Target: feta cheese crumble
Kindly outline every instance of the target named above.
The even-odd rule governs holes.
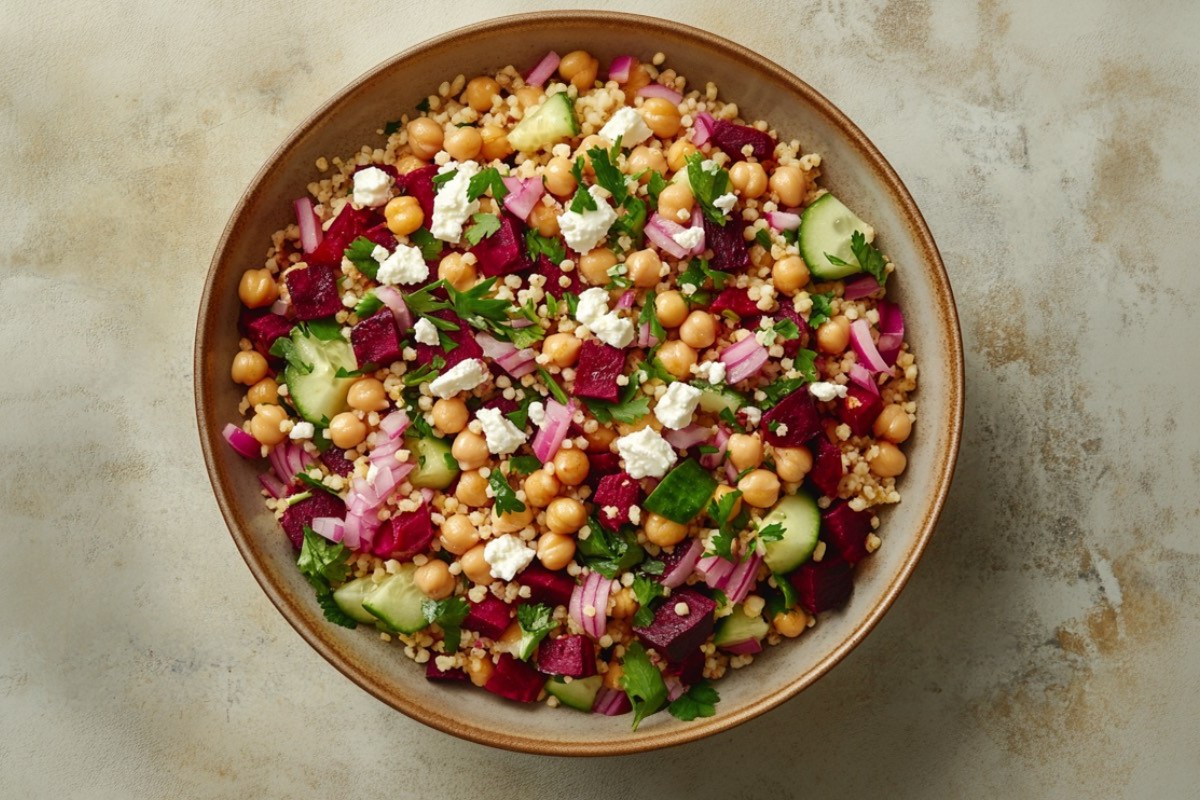
[[[435,196],[430,231],[435,238],[449,242],[458,242],[462,235],[464,225],[479,208],[479,200],[468,200],[468,190],[470,181],[480,170],[479,164],[473,161],[458,163],[451,161],[439,168],[439,175],[457,170],[454,176],[439,187]]]
[[[586,210],[582,212],[566,211],[558,217],[561,232],[566,242],[571,249],[579,253],[586,253],[593,249],[605,238],[611,226],[619,217],[602,196],[603,190],[596,185],[588,188],[589,194],[596,200],[596,210]]]
[[[656,418],[666,427],[677,430],[684,428],[691,423],[696,408],[702,394],[701,390],[680,381],[676,381],[670,385],[665,394],[657,401],[654,411]]]
[[[733,193],[727,193],[718,197],[713,200],[713,205],[721,210],[727,215],[730,213],[736,204],[737,198]]]
[[[315,426],[310,422],[299,422],[294,425],[289,433],[289,438],[293,440],[312,439],[315,434]]]
[[[540,427],[544,424],[546,411],[543,403],[539,401],[535,401],[529,405],[528,412],[528,419],[536,426]]]
[[[608,307],[609,295],[606,289],[595,287],[581,293],[576,310],[576,321],[585,326],[601,341],[614,347],[624,348],[631,344],[635,334],[635,326],[631,320],[620,317],[616,311],[609,311]]]
[[[845,398],[849,390],[847,386],[829,382],[814,382],[809,385],[809,390],[813,397],[820,401],[831,401],[837,398]]]
[[[672,239],[682,247],[690,251],[699,246],[705,240],[705,233],[702,226],[694,226],[682,230],[672,235]]]
[[[422,317],[416,323],[414,327],[414,338],[419,343],[434,346],[439,344],[439,338],[437,328],[426,318]]]
[[[378,258],[378,251],[384,249],[377,247],[372,255],[379,263],[376,279],[382,284],[395,285],[406,285],[425,281],[429,276],[429,269],[419,248],[401,244],[389,255],[380,262]]]
[[[373,207],[381,205],[388,201],[393,180],[389,174],[376,167],[368,167],[355,173],[353,177],[353,203],[360,207]]]
[[[699,378],[713,385],[721,384],[726,380],[726,365],[722,362],[718,360],[714,360],[695,365],[693,369],[695,375]]]
[[[430,391],[438,397],[444,399],[452,397],[460,392],[470,390],[480,385],[486,381],[490,374],[484,362],[479,359],[466,359],[452,367],[430,383]]]
[[[640,113],[635,108],[624,106],[619,109],[599,131],[599,135],[614,144],[620,136],[622,148],[630,148],[643,142],[653,135]]]
[[[761,421],[763,410],[753,406],[746,406],[739,410],[745,415],[749,428],[757,428]]]
[[[714,161],[710,159],[706,159],[701,162],[701,169],[705,172],[711,174],[715,174],[720,170],[720,166]]]
[[[520,430],[496,408],[482,408],[477,411],[476,416],[481,423],[489,452],[498,455],[515,452],[526,440],[525,434]]]
[[[489,564],[491,577],[502,580],[510,581],[530,564],[535,554],[534,550],[528,547],[515,535],[505,534],[489,541],[484,548],[484,561]]]
[[[626,471],[634,480],[646,477],[663,477],[676,461],[677,457],[672,446],[656,431],[648,427],[617,439],[616,446],[619,454],[624,461]]]

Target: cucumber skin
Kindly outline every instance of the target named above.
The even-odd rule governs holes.
[[[645,509],[680,524],[687,524],[704,510],[716,489],[718,482],[692,459],[687,459],[672,470],[647,498],[643,505]],[[693,485],[697,486],[695,497],[704,493],[704,499],[697,508],[694,503],[687,503]]]
[[[820,526],[820,511],[814,499],[805,492],[801,491],[796,494],[785,497],[778,504],[762,521],[760,529],[778,521],[784,525],[783,539],[766,543],[765,563],[774,573],[786,573],[794,570],[809,559],[816,547]]]
[[[544,103],[523,119],[508,135],[508,141],[519,152],[533,152],[579,134],[579,125],[574,112],[574,107],[566,93],[558,93],[548,98]],[[557,120],[551,115],[559,115]]]
[[[719,622],[713,637],[713,643],[718,647],[743,640],[749,636],[760,641],[766,635],[770,626],[762,616],[750,617],[744,613],[742,604],[738,604],[733,607],[732,613]]]
[[[865,231],[870,227],[832,194],[825,194],[805,209],[801,216],[799,243],[801,254],[811,274],[821,280],[833,280],[845,278],[863,271],[849,246],[850,234],[855,230]],[[835,241],[827,223],[827,217],[841,213],[847,214],[852,222],[844,237],[839,235]],[[847,262],[847,266],[834,265],[826,259],[825,253],[830,253]]]
[[[409,481],[418,488],[446,489],[458,475],[460,471],[457,466],[452,472],[444,456],[451,454],[451,446],[441,439],[413,436],[406,438],[406,444],[418,457],[418,465],[409,476]],[[421,455],[426,459],[424,464],[419,463]]]
[[[307,421],[318,425],[327,424],[332,417],[348,408],[346,398],[350,387],[356,378],[335,378],[338,366],[351,371],[357,367],[351,346],[343,340],[323,341],[303,335],[296,329],[290,334],[299,355],[311,362],[313,368],[310,373],[304,374],[290,363],[284,370],[283,377],[289,391],[289,399],[300,415]],[[317,393],[322,395],[320,401],[310,402]]]
[[[377,622],[377,618],[365,609],[362,604],[363,600],[376,585],[370,577],[363,577],[348,582],[334,591],[333,596],[336,603],[341,610],[349,616],[360,623],[369,624]]]
[[[602,681],[602,676],[595,675],[587,678],[574,679],[569,684],[557,679],[552,679],[545,684],[547,692],[558,699],[564,705],[586,713],[590,713]]]
[[[363,598],[363,608],[384,623],[389,629],[408,634],[417,632],[428,626],[421,609],[421,604],[425,596],[415,585],[414,578],[417,567],[410,563],[401,566],[395,573],[388,576],[371,592]],[[400,603],[405,604],[400,608],[392,607]]]

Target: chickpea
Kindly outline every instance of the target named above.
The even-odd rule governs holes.
[[[287,417],[287,413],[280,405],[263,405],[256,408],[256,412],[250,422],[250,432],[256,440],[265,445],[271,446],[279,443],[286,438],[287,434],[281,431],[279,426]]]
[[[501,88],[496,80],[488,76],[480,76],[470,80],[466,85],[462,101],[476,111],[481,113],[488,111],[492,108],[494,101],[500,94]]]
[[[748,254],[750,260],[753,266],[759,269],[770,268],[772,265],[772,260],[769,251],[756,243],[749,247]]]
[[[267,375],[268,369],[268,364],[265,357],[260,353],[254,350],[237,352],[232,362],[230,374],[234,382],[250,386],[257,383]]]
[[[238,290],[239,297],[244,305],[249,308],[259,308],[268,306],[274,303],[279,296],[278,286],[270,271],[264,268],[246,270],[240,280]]]
[[[695,201],[690,185],[682,182],[673,182],[661,191],[658,198],[658,213],[665,218],[672,221],[683,222],[690,220]]]
[[[559,570],[565,568],[572,560],[576,551],[576,543],[573,537],[556,533],[544,533],[539,538],[537,544],[537,556],[543,566],[551,570]]]
[[[518,104],[524,111],[539,106],[543,100],[544,96],[544,92],[541,87],[525,86],[515,92]]]
[[[572,534],[578,531],[587,520],[587,513],[585,507],[579,500],[571,497],[558,497],[551,502],[546,510],[546,524],[551,532],[559,534]]]
[[[560,233],[558,218],[559,210],[557,206],[547,205],[539,202],[534,206],[529,218],[529,223],[536,228],[539,234],[546,237],[554,237]]]
[[[575,50],[562,57],[558,69],[560,75],[574,86],[581,92],[591,89],[597,77],[599,68],[599,61],[586,51],[582,50]]]
[[[581,256],[578,263],[579,272],[587,282],[595,286],[603,286],[609,283],[611,279],[608,270],[617,264],[617,257],[611,249],[602,246],[596,248]]]
[[[537,470],[526,477],[523,485],[526,495],[526,502],[535,507],[546,507],[558,494],[561,489],[561,481],[554,475],[544,470]]]
[[[667,162],[671,170],[676,172],[682,169],[686,166],[687,158],[693,153],[697,152],[697,147],[692,143],[686,139],[679,139],[672,144],[668,150],[667,155]]]
[[[774,264],[772,270],[772,282],[777,290],[790,296],[808,284],[810,277],[809,271],[803,260],[798,256],[785,256]]]
[[[461,473],[456,487],[455,497],[462,503],[469,507],[479,508],[489,505],[489,500],[487,493],[488,480],[482,476],[478,470],[472,470]]]
[[[458,557],[463,572],[472,582],[483,585],[488,585],[494,580],[491,574],[491,569],[484,557],[485,544],[480,543]]]
[[[792,483],[799,483],[811,471],[813,464],[812,452],[805,447],[775,447],[774,452],[774,460],[776,472],[781,480]]]
[[[523,632],[518,622],[513,622],[507,627],[496,641],[497,644],[511,652],[514,645],[521,639]]]
[[[414,155],[426,161],[432,159],[442,148],[444,140],[444,133],[441,125],[427,117],[419,117],[410,121],[407,126],[409,145]]]
[[[612,442],[616,439],[617,435],[616,431],[611,428],[603,426],[598,426],[592,433],[585,431],[584,436],[588,442],[587,451],[594,453],[610,452]]]
[[[509,142],[505,131],[497,125],[485,125],[480,131],[482,142],[481,156],[487,160],[500,160],[505,158],[513,152],[513,147]]]
[[[635,175],[644,171],[640,181],[644,183],[649,181],[651,172],[656,171],[663,175],[667,170],[666,159],[661,149],[651,148],[645,145],[638,145],[629,154],[626,159],[626,166],[629,173]]]
[[[451,573],[447,564],[439,559],[434,558],[416,569],[413,576],[414,582],[417,588],[428,597],[437,600],[447,597],[454,592],[456,585],[455,577]]]
[[[479,469],[489,460],[489,452],[484,437],[465,428],[457,434],[451,448],[452,455],[458,462],[461,469],[466,470]]]
[[[653,288],[659,281],[661,276],[662,262],[658,254],[649,247],[629,254],[626,258],[627,276],[637,288]]]
[[[638,91],[651,83],[652,79],[645,65],[637,62],[630,71],[628,80],[624,86],[624,91],[627,105],[633,105],[638,95]]]
[[[697,363],[697,353],[692,347],[680,340],[669,340],[661,345],[658,354],[659,359],[671,375],[680,380],[687,380],[690,375],[691,367]]]
[[[555,156],[548,161],[543,171],[543,177],[546,188],[553,195],[563,198],[573,195],[577,186],[577,182],[572,170],[572,160],[562,156]]]
[[[655,311],[659,321],[665,328],[674,328],[679,326],[686,318],[688,311],[688,306],[682,295],[677,290],[670,290],[656,295],[655,304]]]
[[[524,511],[513,511],[502,514],[496,514],[494,507],[492,516],[493,524],[493,530],[499,533],[514,533],[528,526],[533,522],[534,511],[527,503]]]
[[[460,513],[456,513],[446,518],[440,529],[440,541],[444,549],[455,555],[462,555],[473,548],[481,539],[475,526],[467,515]]]
[[[462,161],[475,159],[479,154],[483,145],[482,136],[476,128],[471,126],[456,127],[445,136],[444,148],[452,158]]]
[[[330,438],[337,447],[344,449],[354,448],[364,440],[367,434],[367,427],[353,412],[343,412],[334,416],[328,427]]]
[[[698,349],[703,349],[713,344],[716,339],[716,321],[712,314],[702,310],[696,310],[691,312],[679,328],[679,336],[681,340],[691,347]]]
[[[438,277],[445,280],[458,291],[465,291],[473,286],[477,277],[475,267],[465,261],[462,254],[452,251],[442,258],[438,267]]]
[[[788,638],[796,638],[807,629],[808,618],[805,612],[797,608],[794,608],[774,615],[773,622],[777,631],[782,635]]]
[[[417,198],[410,196],[401,196],[390,199],[383,210],[388,229],[394,234],[401,236],[409,235],[421,227],[424,221],[424,214]]]
[[[555,469],[555,475],[563,485],[576,486],[582,483],[587,477],[590,466],[586,453],[576,448],[570,449],[561,449],[556,455],[553,461]]]
[[[347,395],[348,405],[353,409],[365,411],[381,411],[387,408],[389,404],[386,392],[382,382],[374,378],[364,376],[351,385]]]
[[[845,316],[839,315],[827,321],[818,327],[816,333],[818,348],[821,352],[836,355],[843,353],[849,344],[850,326],[849,320]]]
[[[678,132],[680,127],[681,115],[677,105],[664,98],[649,98],[644,101],[641,111],[643,118],[647,125],[655,135],[663,139],[674,137]]]
[[[745,434],[735,433],[730,436],[727,445],[727,452],[730,460],[734,467],[740,472],[746,469],[758,467],[762,463],[763,457],[763,448],[761,440],[757,434]]]
[[[808,174],[802,171],[798,166],[788,165],[776,167],[769,180],[770,189],[778,196],[781,206],[792,207],[799,206],[809,191],[809,181]]]
[[[652,512],[647,512],[643,524],[646,537],[650,542],[660,547],[672,546],[682,541],[687,536],[687,526],[678,523]]]
[[[446,435],[459,433],[467,426],[469,412],[464,401],[456,397],[440,399],[435,402],[432,411],[433,423],[439,432]]]
[[[636,612],[638,608],[638,604],[634,595],[630,588],[625,587],[612,594],[612,608],[609,615],[614,619],[627,619],[633,616]]]
[[[556,333],[546,337],[543,343],[542,351],[550,360],[554,364],[563,368],[572,366],[576,363],[582,346],[582,341],[570,333]]]
[[[615,660],[609,664],[608,669],[604,674],[602,683],[607,688],[614,690],[619,690],[623,689],[621,680],[623,676],[623,668],[621,664]]]
[[[897,444],[904,442],[910,436],[912,423],[907,413],[898,405],[889,405],[880,413],[875,422],[873,428],[874,435],[878,438]]]
[[[774,506],[778,500],[781,486],[778,476],[774,472],[764,469],[756,469],[743,477],[738,483],[738,488],[742,493],[742,498],[747,504],[756,508],[768,508]]]
[[[609,146],[609,142],[597,134],[593,134],[584,138],[577,149],[575,153],[576,158],[583,157],[583,166],[585,174],[591,176],[595,175],[589,150],[597,148],[605,149]]]
[[[262,404],[278,404],[278,385],[274,379],[269,377],[265,377],[250,387],[247,393],[247,400],[252,407]]]
[[[765,170],[760,163],[740,161],[730,167],[729,174],[729,180],[734,189],[744,198],[758,198],[767,190],[768,180]]]
[[[396,168],[399,174],[403,175],[425,166],[425,163],[414,155],[410,154],[406,154],[397,159]]]
[[[876,455],[867,459],[871,472],[880,477],[896,477],[905,471],[907,459],[903,452],[891,442],[881,441],[876,444],[877,451]]]
[[[716,487],[713,498],[711,507],[715,508],[715,504],[725,495],[735,491],[732,486],[721,484]],[[731,511],[730,518],[736,517],[740,513],[742,506],[742,501],[740,495],[734,502]]]
[[[487,656],[477,658],[472,656],[465,666],[465,670],[472,684],[482,689],[489,681],[495,669],[493,662]]]

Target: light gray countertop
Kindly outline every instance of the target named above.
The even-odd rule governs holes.
[[[233,204],[266,155],[318,104],[365,69],[417,41],[480,18],[541,7],[534,2],[456,4],[294,1],[181,4],[25,1],[0,6],[0,172],[8,189],[0,199],[0,454],[0,797],[607,797],[622,793],[659,797],[1187,797],[1200,780],[1200,368],[1200,272],[1193,256],[1200,198],[1196,122],[1200,117],[1200,5],[1190,2],[869,2],[612,4],[686,21],[738,40],[795,71],[857,120],[906,180],[942,248],[958,300],[967,352],[967,420],[957,478],[939,530],[907,589],[876,631],[845,662],[796,699],[748,725],[694,746],[617,760],[542,759],[482,748],[425,728],[367,696],[316,655],[272,608],[232,546],[205,478],[192,413],[191,353],[194,317],[208,261]]]

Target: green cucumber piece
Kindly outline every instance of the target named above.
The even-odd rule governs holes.
[[[733,414],[748,402],[746,397],[733,389],[725,388],[712,388],[703,390],[699,402],[699,407],[704,411],[711,414],[719,414],[722,410],[727,409]]]
[[[802,213],[799,236],[799,248],[810,273],[819,280],[831,280],[840,279],[863,271],[851,249],[851,236],[857,230],[865,234],[872,229],[832,194],[825,194],[813,203]],[[842,265],[832,263],[825,254],[830,254],[846,263]]]
[[[409,475],[408,480],[417,488],[446,489],[458,475],[460,470],[457,462],[452,456],[450,442],[440,438],[415,435],[406,437],[406,447],[416,455],[417,466]]]
[[[568,683],[561,678],[553,678],[547,682],[545,688],[549,694],[559,699],[562,704],[578,710],[590,713],[602,681],[602,675],[596,675],[586,678],[577,678]]]
[[[764,560],[773,573],[786,573],[792,571],[810,558],[817,544],[820,526],[820,511],[814,498],[801,490],[794,495],[784,497],[760,523],[759,530],[775,523],[780,523],[784,530],[782,538],[765,543],[766,553]]]
[[[645,501],[644,506],[647,510],[680,524],[686,524],[704,510],[716,489],[717,481],[702,467],[692,459],[687,459],[667,474]]]
[[[744,641],[752,638],[760,641],[767,634],[769,627],[768,623],[761,615],[752,617],[745,614],[742,604],[737,604],[732,608],[732,613],[719,621],[714,634],[713,643],[719,647]]]
[[[416,585],[414,578],[417,567],[410,563],[401,566],[396,573],[388,575],[362,599],[362,607],[369,613],[395,631],[408,634],[414,633],[427,627],[428,623],[421,608],[426,596]]]
[[[298,326],[291,331],[292,347],[283,376],[288,389],[288,398],[305,420],[318,425],[327,425],[329,420],[349,407],[346,402],[347,392],[357,378],[336,378],[339,367],[349,372],[356,370],[357,366],[352,347],[343,339],[321,340],[310,334],[306,335]],[[311,371],[305,371],[306,366],[312,366]]]
[[[371,577],[363,577],[348,582],[334,591],[333,596],[336,603],[341,610],[356,621],[369,624],[375,623],[378,619],[363,607],[363,600],[377,585]]]
[[[537,108],[525,116],[522,120],[508,135],[508,141],[517,150],[523,152],[532,152],[570,138],[580,133],[572,102],[565,92],[552,95]]]

